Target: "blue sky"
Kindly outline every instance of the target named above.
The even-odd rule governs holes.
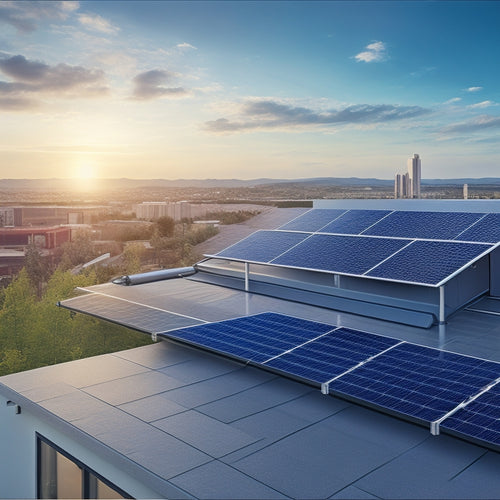
[[[422,158],[423,178],[500,176],[500,2],[462,1],[348,1],[171,2],[125,1],[36,2],[0,1],[0,178],[78,177],[185,178],[298,178],[318,176],[346,176],[392,178],[416,151]]]

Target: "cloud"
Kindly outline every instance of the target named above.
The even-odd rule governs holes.
[[[465,90],[472,93],[480,91],[484,88],[479,86],[473,86],[475,87],[470,87],[466,89]]]
[[[488,115],[481,115],[468,121],[454,124],[444,127],[441,131],[445,133],[471,133],[479,131],[495,129],[500,129],[500,117],[496,116]]]
[[[176,48],[177,47],[179,49],[186,49],[197,50],[197,47],[194,46],[188,43],[184,42],[183,43],[177,44]]]
[[[386,60],[387,56],[385,43],[380,41],[376,41],[366,46],[366,51],[361,52],[353,57],[359,62],[380,62]]]
[[[429,112],[429,110],[416,106],[376,105],[363,104],[348,106],[340,110],[318,111],[309,108],[293,106],[268,99],[268,100],[247,101],[243,104],[240,112],[236,119],[232,121],[226,118],[222,118],[204,123],[206,130],[217,133],[228,132],[237,132],[260,129],[274,129],[321,126],[364,124],[384,123],[418,117]]]
[[[0,106],[4,109],[27,109],[40,103],[36,100],[49,95],[55,95],[59,97],[93,97],[103,95],[108,92],[103,71],[90,69],[79,66],[73,66],[62,64],[51,66],[42,62],[29,60],[22,55],[0,58],[0,71],[12,81],[0,81],[0,98],[4,100]],[[10,100],[10,106],[5,99],[6,95]]]
[[[101,33],[110,34],[116,34],[121,29],[112,25],[110,22],[98,15],[94,14],[80,14],[78,17],[79,22],[86,28],[92,31],[96,31]]]
[[[496,104],[495,102],[488,100],[469,105],[468,108],[475,109],[480,109],[488,107],[495,106]]]
[[[0,21],[15,27],[19,32],[28,33],[35,31],[38,23],[46,19],[64,20],[74,11],[79,8],[79,2],[74,1],[0,1]]]
[[[443,104],[447,105],[449,104],[453,104],[461,101],[463,99],[459,97],[454,97],[444,102]]]
[[[183,97],[189,93],[182,87],[168,87],[164,85],[174,79],[176,75],[168,71],[155,69],[145,72],[139,74],[133,79],[134,87],[132,98],[139,100],[147,100],[165,97]]]

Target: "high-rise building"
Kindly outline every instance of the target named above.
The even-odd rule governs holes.
[[[412,158],[408,159],[408,170],[405,174],[398,173],[395,175],[394,196],[396,198],[420,198],[421,190],[420,191],[421,177],[421,161],[418,154],[414,154]]]
[[[408,172],[410,183],[410,190],[408,194],[408,198],[420,198],[421,170],[421,162],[420,158],[418,154],[414,154],[413,157],[408,159]]]

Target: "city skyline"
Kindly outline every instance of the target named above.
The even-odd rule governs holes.
[[[404,169],[410,151],[420,151],[433,178],[498,177],[500,118],[498,76],[500,2],[386,2],[378,1],[356,2],[137,2],[55,2],[1,1],[0,6],[0,133],[0,178],[122,178],[263,178],[358,177],[393,178],[394,172]]]

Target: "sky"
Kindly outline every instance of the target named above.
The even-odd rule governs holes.
[[[241,178],[373,177],[389,180],[406,169],[407,159],[417,152],[422,160],[422,178],[500,177],[500,1],[233,1],[19,1],[0,0],[0,178],[138,178],[190,179]]]

